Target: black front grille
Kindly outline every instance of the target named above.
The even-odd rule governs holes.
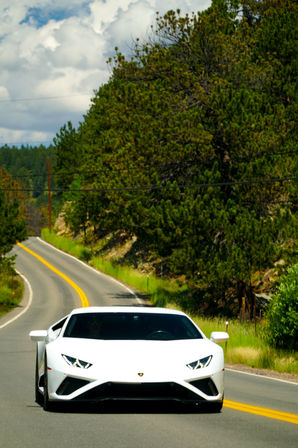
[[[198,389],[204,393],[209,396],[214,396],[218,395],[218,391],[213,381],[209,378],[204,378],[206,379],[201,379],[190,382],[188,383],[190,384]]]
[[[131,384],[123,383],[119,383],[107,382],[88,391],[73,400],[88,401],[119,400],[164,400],[189,401],[198,401],[202,399],[191,391],[173,382],[159,383],[129,383]]]
[[[56,392],[58,396],[59,395],[69,395],[87,384],[89,384],[89,381],[84,380],[70,377],[66,377],[60,385]]]

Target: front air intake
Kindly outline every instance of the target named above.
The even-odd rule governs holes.
[[[192,401],[203,400],[190,390],[174,382],[156,383],[119,383],[107,382],[87,391],[73,400],[88,401],[119,400],[142,400],[146,401],[150,400],[171,401],[181,401],[185,402]]]
[[[195,387],[201,391],[205,394],[209,396],[216,396],[218,395],[218,391],[213,381],[209,378],[204,378],[206,379],[201,379],[189,382],[189,384],[190,384]]]
[[[58,396],[59,395],[69,395],[71,394],[82,387],[90,383],[88,381],[76,378],[68,377],[63,380],[56,392]]]

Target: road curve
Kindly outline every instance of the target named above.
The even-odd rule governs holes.
[[[77,291],[66,281],[28,252],[17,246],[14,251],[17,255],[16,266],[18,270],[28,281],[25,287],[28,298],[33,295],[31,305],[24,303],[23,314],[9,324],[4,325],[15,316],[15,312],[0,320],[0,344],[1,366],[0,398],[1,446],[11,448],[64,447],[145,448],[168,448],[227,447],[231,448],[262,447],[296,447],[298,438],[298,425],[285,421],[239,410],[225,407],[221,414],[211,414],[199,413],[178,407],[162,408],[158,406],[136,406],[124,407],[117,404],[108,408],[63,410],[57,413],[44,412],[42,408],[34,402],[34,377],[35,347],[28,337],[29,330],[47,328],[51,323],[68,313],[70,309],[81,306],[81,300]],[[34,238],[30,238],[24,245],[30,249],[68,277],[84,291],[90,305],[140,304],[133,292],[104,275],[98,274],[78,261],[56,250]],[[297,414],[298,406],[298,384],[280,382],[262,377],[251,376],[227,370],[226,375],[226,401],[238,402],[254,407],[270,409],[291,414]]]

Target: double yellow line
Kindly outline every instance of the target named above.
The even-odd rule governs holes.
[[[285,421],[291,423],[298,424],[298,415],[289,413],[282,412],[265,408],[249,405],[244,404],[231,401],[224,399],[224,407],[236,410],[266,417],[279,420]]]
[[[22,244],[21,243],[17,243],[20,247],[29,253],[36,258],[45,265],[51,270],[64,279],[69,285],[75,289],[79,296],[81,301],[82,307],[88,307],[89,303],[87,298],[85,294],[79,286],[68,277],[49,263],[43,258]]]

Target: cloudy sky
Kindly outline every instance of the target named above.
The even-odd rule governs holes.
[[[32,146],[41,143],[48,145],[62,126],[70,120],[76,126],[88,109],[94,90],[107,81],[110,74],[106,61],[109,57],[114,55],[114,47],[118,46],[126,55],[134,38],[145,37],[154,21],[156,11],[163,13],[170,9],[180,8],[183,14],[204,9],[210,5],[212,0],[0,0],[0,146],[5,144],[14,145],[28,144]]]

